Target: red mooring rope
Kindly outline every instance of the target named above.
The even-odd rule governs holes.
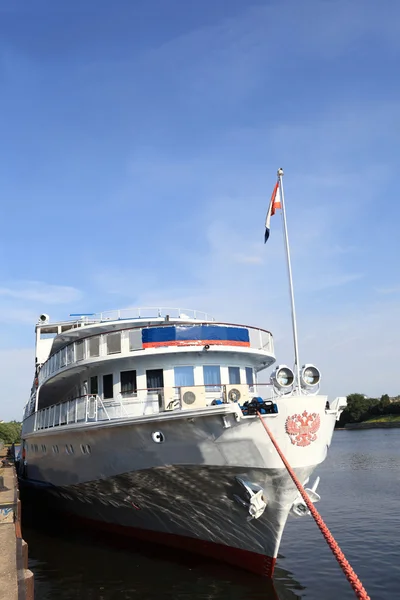
[[[353,589],[358,599],[363,600],[371,600],[361,582],[350,565],[333,536],[324,522],[321,516],[309,498],[306,492],[295,473],[283,454],[271,432],[259,412],[257,412],[262,424],[265,429],[284,464],[288,472],[300,493],[321,532]]]

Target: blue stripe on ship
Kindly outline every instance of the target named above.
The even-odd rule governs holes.
[[[181,325],[177,326],[155,327],[142,330],[142,341],[144,345],[166,342],[187,341],[199,341],[203,340],[212,341],[225,341],[240,342],[244,344],[249,344],[249,333],[247,329],[243,328],[211,325],[200,325],[186,326]]]

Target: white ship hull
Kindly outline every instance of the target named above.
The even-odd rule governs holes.
[[[235,403],[188,411],[183,410],[137,418],[59,426],[26,434],[27,455],[23,475],[24,482],[53,499],[54,505],[70,514],[112,531],[202,553],[268,577],[272,576],[285,523],[298,493],[258,417],[243,417]],[[283,452],[303,483],[318,465],[324,460],[332,437],[337,410],[326,410],[326,396],[303,396],[280,397],[278,413],[263,416]],[[241,482],[249,482],[254,491],[261,487],[266,507],[258,517],[250,519],[247,491]],[[313,434],[304,426],[297,437],[288,431],[288,419],[305,413],[318,427]]]

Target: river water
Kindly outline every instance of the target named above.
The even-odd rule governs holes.
[[[312,518],[306,517],[287,521],[273,584],[230,567],[211,563],[201,558],[178,555],[171,550],[141,545],[134,549],[132,540],[124,541],[125,547],[115,540],[104,540],[100,535],[72,529],[67,523],[53,522],[31,524],[29,517],[24,521],[23,534],[29,545],[30,567],[35,576],[35,600],[147,600],[172,599],[215,600],[225,598],[240,599],[287,600],[298,598],[313,600],[353,599],[355,595]],[[322,499],[317,508],[373,600],[392,600],[400,597],[400,429],[359,431],[336,431],[327,460],[315,473],[322,478],[318,490]]]

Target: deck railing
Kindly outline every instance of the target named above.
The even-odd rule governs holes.
[[[38,378],[39,385],[43,384],[50,376],[73,365],[89,359],[98,359],[109,356],[128,356],[135,352],[144,350],[142,340],[142,327],[137,327],[88,336],[84,339],[80,339],[65,346],[51,356],[41,367]],[[272,333],[258,328],[241,326],[244,329],[248,330],[249,336],[249,347],[267,352],[273,355],[274,351]],[[188,342],[183,348],[189,347],[192,343]],[[229,340],[223,347],[229,348]]]
[[[274,400],[273,389],[270,384],[237,384],[223,385],[219,384],[214,386],[210,385],[148,389],[138,390],[130,395],[118,394],[116,398],[102,399],[96,394],[88,394],[41,409],[24,420],[24,433],[80,423],[91,423],[146,416],[178,410],[188,410],[227,403],[236,403],[242,406],[256,396]]]
[[[81,314],[71,314],[72,317],[79,317],[79,321],[72,321],[78,324],[87,323],[94,323],[108,321],[131,319],[163,318],[164,319],[168,317],[172,319],[197,320],[211,322],[215,321],[214,317],[205,312],[192,309],[171,307],[130,307],[132,308],[104,311],[99,313]]]

